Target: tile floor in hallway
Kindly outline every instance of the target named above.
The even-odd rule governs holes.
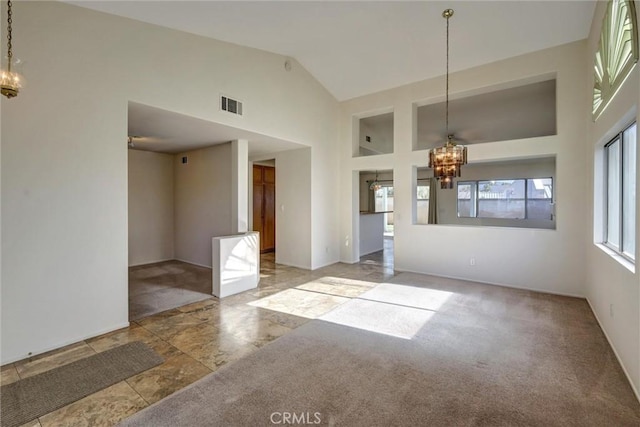
[[[165,358],[164,363],[46,415],[25,425],[31,427],[62,426],[109,426],[209,374],[225,364],[241,358],[312,319],[325,313],[393,276],[392,240],[385,239],[385,251],[363,257],[360,263],[351,265],[339,263],[313,271],[275,264],[275,254],[264,254],[261,259],[261,279],[259,288],[219,300],[214,297],[133,321],[129,327],[77,343],[45,354],[1,367],[1,385],[19,380],[132,341],[143,341]]]

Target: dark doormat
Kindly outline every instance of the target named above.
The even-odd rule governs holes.
[[[0,392],[0,426],[5,427],[13,427],[21,425],[139,373],[163,363],[164,360],[143,342],[132,342],[65,365],[1,387]]]

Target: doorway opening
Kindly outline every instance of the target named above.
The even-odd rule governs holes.
[[[253,231],[260,232],[260,251],[262,254],[276,251],[276,178],[275,159],[265,161],[254,162],[252,170],[253,174],[252,183],[253,181],[253,205],[252,209],[253,215]]]
[[[392,170],[383,170],[381,171],[360,171],[359,176],[360,203],[359,222],[359,253],[361,262],[376,263],[382,264],[393,269],[394,208],[394,183]]]
[[[125,140],[128,145],[128,218],[129,319],[134,320],[212,297],[212,238],[234,234],[253,228],[252,183],[253,164],[262,166],[260,177],[264,202],[264,214],[258,215],[266,225],[254,229],[261,232],[264,251],[274,251],[276,246],[275,220],[275,157],[280,163],[282,171],[298,171],[291,166],[301,158],[297,154],[303,147],[296,143],[142,104],[128,102],[128,138],[121,141],[124,149]],[[306,197],[292,188],[295,180],[283,179],[281,204],[290,206],[286,212],[295,216],[298,206],[288,201]],[[289,257],[302,251],[286,250],[294,245],[290,232],[280,239],[281,251]],[[279,228],[286,232],[295,225],[290,221]],[[301,173],[302,179],[309,169]]]

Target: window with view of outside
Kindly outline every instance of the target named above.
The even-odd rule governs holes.
[[[593,113],[594,120],[598,118],[607,105],[618,91],[638,60],[639,56],[636,23],[636,12],[633,0],[610,0],[607,5],[607,9],[602,24],[599,45],[595,55],[594,64]]]
[[[394,220],[393,216],[394,204],[394,190],[393,186],[384,186],[374,192],[375,206],[375,212],[386,212],[384,215],[384,219],[385,233],[392,233],[394,228]]]
[[[526,217],[525,208],[525,189],[524,180],[501,180],[497,181],[478,181],[477,217],[484,218],[509,218],[522,219]]]
[[[553,198],[552,183],[552,178],[536,178],[527,180],[527,191],[526,204],[527,218],[532,219],[553,219],[553,207],[552,202]]]
[[[605,245],[629,259],[635,260],[635,252],[636,184],[636,124],[634,123],[605,145],[606,191],[605,216]]]
[[[457,211],[459,217],[476,217],[475,193],[476,194],[476,182],[459,182],[457,188],[458,193],[457,196]]]
[[[417,185],[416,209],[417,207],[416,216],[416,224],[428,224],[429,203],[429,199],[430,185]]]
[[[457,205],[458,217],[481,218],[526,219],[536,219],[553,220],[553,189],[552,178],[530,178],[525,179],[491,180],[458,182]]]

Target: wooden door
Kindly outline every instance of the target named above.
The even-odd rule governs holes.
[[[275,250],[275,168],[267,166],[253,165],[253,230],[260,232],[260,246],[261,252],[269,252]]]

